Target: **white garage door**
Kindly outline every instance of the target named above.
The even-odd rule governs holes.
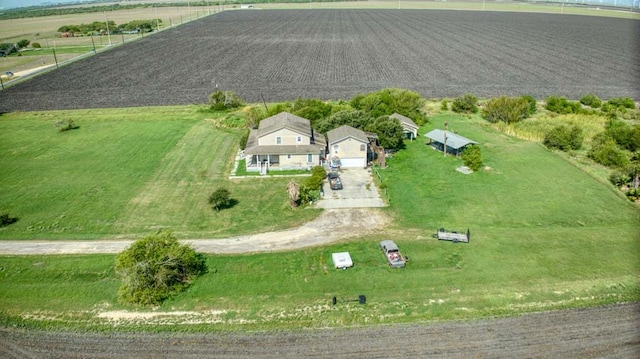
[[[366,163],[364,158],[341,158],[341,167],[348,168],[364,168],[366,167]]]

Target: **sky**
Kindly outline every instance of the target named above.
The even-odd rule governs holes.
[[[0,0],[0,8],[6,9],[11,8],[31,6],[42,5],[49,5],[55,3],[65,3],[76,2],[79,0]]]

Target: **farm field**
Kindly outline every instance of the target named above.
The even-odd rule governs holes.
[[[213,80],[226,90],[233,90],[249,102],[290,100],[299,97],[316,97],[326,99],[346,99],[356,94],[391,87],[409,88],[429,99],[456,96],[469,92],[481,97],[529,94],[541,99],[551,94],[577,98],[590,91],[602,98],[625,96],[639,98],[638,78],[640,21],[626,19],[503,12],[404,10],[278,10],[228,11],[212,15],[91,57],[14,86],[0,93],[0,112],[81,108],[126,107],[204,103],[214,89]]]

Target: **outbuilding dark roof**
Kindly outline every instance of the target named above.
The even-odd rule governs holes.
[[[472,144],[477,144],[477,142],[466,138],[449,131],[444,131],[439,129],[435,129],[424,135],[426,137],[430,138],[430,139],[439,143],[445,143],[445,132],[446,134],[446,146],[457,150],[467,145]]]

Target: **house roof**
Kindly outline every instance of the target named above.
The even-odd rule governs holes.
[[[449,131],[446,131],[446,145],[451,148],[458,149],[463,147],[469,144],[477,144],[477,142],[466,138]],[[432,140],[440,143],[444,143],[445,131],[439,129],[435,129],[424,135]]]
[[[251,155],[264,155],[271,154],[275,155],[280,154],[316,154],[323,150],[327,144],[325,136],[312,130],[311,132],[313,136],[311,144],[307,145],[267,145],[259,146],[258,143],[259,138],[258,135],[259,130],[251,129],[245,148],[245,153]]]
[[[327,132],[327,137],[330,144],[338,142],[350,137],[358,140],[365,143],[368,143],[368,138],[365,132],[363,131],[347,125],[344,125],[332,130]]]
[[[401,125],[410,127],[416,129],[420,128],[419,127],[416,123],[409,118],[400,114],[396,113],[393,114],[388,117],[397,119],[400,123]]]
[[[260,122],[258,130],[258,137],[262,137],[268,134],[285,128],[298,133],[311,137],[312,133],[309,120],[287,112],[282,112],[264,119]]]

